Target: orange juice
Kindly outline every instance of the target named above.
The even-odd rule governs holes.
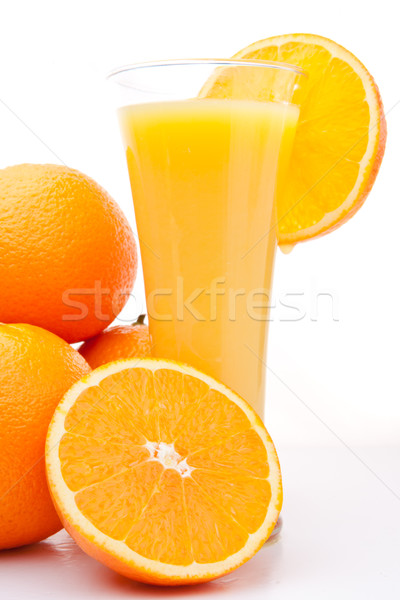
[[[291,104],[225,99],[195,99],[125,106],[118,111],[126,149],[144,272],[147,304],[154,356],[186,362],[219,379],[244,397],[262,415],[263,411],[267,330],[277,230],[274,198],[289,160],[299,109]]]

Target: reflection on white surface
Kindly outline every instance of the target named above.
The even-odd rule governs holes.
[[[0,600],[76,600],[171,597],[180,598],[246,600],[319,600],[398,599],[400,587],[399,557],[400,553],[400,447],[358,448],[358,453],[391,488],[392,492],[373,476],[369,470],[344,448],[339,445],[335,448],[295,447],[278,448],[284,475],[284,490],[283,531],[277,543],[264,546],[253,559],[226,577],[198,586],[163,588],[133,582],[115,573],[83,553],[64,530],[41,543],[19,549],[0,552]]]
[[[0,554],[0,563],[1,583],[7,580],[9,592],[7,600],[18,598],[51,598],[55,600],[67,598],[122,598],[133,595],[140,598],[147,598],[157,596],[163,597],[194,596],[198,597],[231,594],[242,596],[247,595],[251,589],[263,588],[275,580],[281,558],[281,546],[279,542],[267,545],[250,561],[229,575],[209,583],[193,586],[164,588],[138,583],[121,576],[100,564],[85,554],[64,530],[38,544],[18,549],[5,551]]]

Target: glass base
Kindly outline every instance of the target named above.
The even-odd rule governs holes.
[[[276,543],[280,539],[280,535],[282,527],[283,522],[281,517],[280,515],[274,529],[271,534],[266,543],[267,545],[270,544]]]

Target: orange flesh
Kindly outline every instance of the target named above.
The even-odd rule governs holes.
[[[102,532],[111,538],[125,542],[126,546],[146,558],[175,565],[221,561],[241,549],[250,535],[262,526],[271,496],[267,453],[264,445],[245,414],[237,405],[203,382],[188,375],[167,369],[150,370],[139,368],[125,370],[105,378],[96,386],[86,389],[78,398],[65,419],[66,432],[58,445],[62,475],[67,485],[75,494],[75,502],[82,514]],[[162,456],[168,444],[168,456]]]

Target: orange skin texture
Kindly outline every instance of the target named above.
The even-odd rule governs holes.
[[[47,429],[58,402],[75,381],[90,371],[90,367],[79,353],[57,336],[41,328],[24,324],[8,325],[0,324],[0,549],[11,548],[40,541],[63,528],[54,508],[46,483],[44,452]]]
[[[151,352],[149,329],[147,325],[139,323],[131,325],[111,327],[91,339],[86,341],[79,349],[80,353],[93,369],[113,361],[126,358],[133,358],[150,356]]]
[[[133,233],[125,216],[110,195],[94,181],[80,172],[63,166],[23,164],[0,170],[0,299],[0,321],[8,323],[28,322],[51,331],[71,343],[81,341],[97,334],[112,322],[125,305],[135,280],[137,269],[137,251]]]

